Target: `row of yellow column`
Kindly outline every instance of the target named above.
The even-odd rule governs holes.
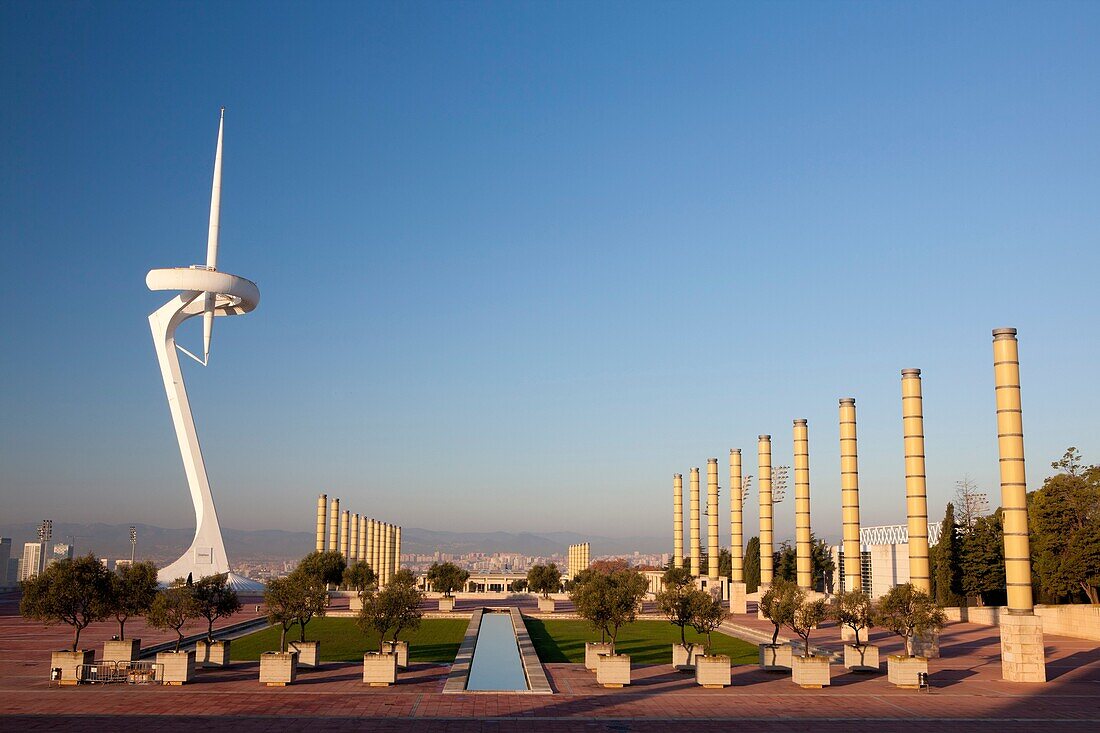
[[[326,494],[320,494],[317,501],[315,551],[336,551],[341,553],[349,565],[361,561],[366,562],[375,572],[380,586],[387,585],[400,566],[401,544],[401,527],[345,510],[341,513],[339,497],[329,500]]]

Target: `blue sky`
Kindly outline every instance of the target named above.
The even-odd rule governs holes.
[[[183,366],[222,522],[231,527],[310,529],[316,493],[341,496],[346,507],[409,526],[464,530],[564,530],[616,536],[670,534],[671,476],[719,456],[724,487],[728,448],[741,447],[754,474],[756,435],[772,433],[777,463],[790,463],[792,418],[809,418],[813,517],[818,534],[836,536],[839,519],[838,397],[858,398],[864,524],[901,522],[904,512],[899,370],[923,368],[932,515],[937,515],[965,473],[997,497],[997,465],[990,329],[1020,328],[1029,481],[1036,487],[1068,444],[1099,462],[1096,312],[1100,185],[1100,7],[1093,3],[538,3],[172,4],[6,3],[0,6],[0,242],[3,248],[0,479],[5,518],[190,524],[192,513],[145,316],[165,299],[143,286],[146,270],[203,261],[218,106],[227,106],[220,268],[254,279],[262,291],[260,308],[246,317],[218,320],[210,368]],[[791,499],[776,509],[781,537],[793,527]],[[201,332],[191,323],[180,341],[198,347]]]

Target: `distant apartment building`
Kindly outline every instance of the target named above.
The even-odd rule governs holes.
[[[17,579],[11,576],[9,568],[11,556],[11,550],[12,542],[11,538],[4,537],[0,537],[0,586],[5,588],[13,585]]]
[[[24,581],[34,577],[41,573],[44,568],[46,557],[47,542],[26,542],[24,547],[19,576],[19,581]]]
[[[51,550],[45,561],[46,567],[64,559],[72,560],[74,555],[74,550],[72,545],[65,543],[57,543],[52,545]]]
[[[862,590],[873,598],[879,598],[895,586],[909,582],[908,525],[889,525],[861,528],[860,533]],[[850,590],[844,587],[844,577],[841,571],[844,556],[840,546],[833,546],[830,551],[835,565],[832,582],[835,593]],[[940,524],[929,524],[928,531],[930,547],[939,542]]]

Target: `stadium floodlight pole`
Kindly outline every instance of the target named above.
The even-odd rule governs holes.
[[[129,530],[130,530],[131,557],[130,559],[132,565],[135,560],[136,549],[137,539],[137,531],[136,526],[130,526]]]
[[[207,366],[214,317],[248,314],[258,306],[259,292],[255,282],[216,269],[220,215],[224,108],[220,117],[213,179],[207,254],[207,264],[188,267],[153,269],[146,276],[146,286],[152,291],[178,291],[177,295],[148,317],[162,377],[196,515],[196,531],[190,546],[183,556],[159,571],[158,578],[162,584],[191,574],[195,579],[218,573],[230,573],[230,583],[238,588],[259,585],[231,572],[177,353],[181,351],[202,365]],[[200,359],[175,341],[176,330],[185,321],[201,314],[204,320],[204,358]]]

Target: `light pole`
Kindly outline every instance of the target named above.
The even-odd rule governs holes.
[[[137,533],[136,526],[130,526],[129,530],[130,530],[131,558],[131,565],[134,563],[137,540]]]

